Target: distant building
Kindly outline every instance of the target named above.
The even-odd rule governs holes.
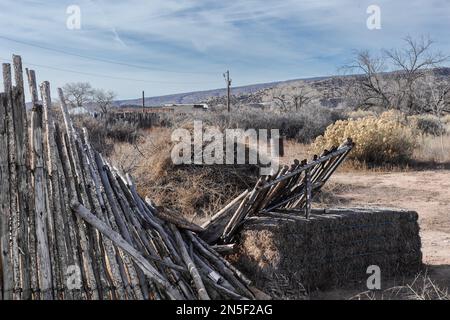
[[[204,103],[199,103],[201,104],[166,104],[162,107],[165,109],[172,109],[176,113],[180,112],[182,113],[189,112],[193,112],[197,110],[203,110],[205,111],[209,109],[209,108],[208,104]]]
[[[84,107],[74,107],[76,108],[72,108],[68,111],[70,115],[86,115],[95,116],[95,113],[90,111]]]

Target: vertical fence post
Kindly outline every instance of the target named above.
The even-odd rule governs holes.
[[[305,215],[308,220],[309,218],[309,217],[311,209],[311,182],[310,169],[308,169],[306,170],[305,171]]]
[[[45,300],[50,300],[53,298],[52,293],[52,283],[51,262],[48,241],[48,234],[47,227],[48,215],[46,182],[43,141],[43,111],[42,106],[38,102],[38,97],[36,79],[35,74],[33,70],[29,70],[28,75],[30,90],[32,97],[33,105],[31,121],[31,132],[32,168],[34,176],[33,182],[34,184],[34,198],[35,216],[34,214],[36,233],[36,247],[39,285],[41,292],[41,298]]]
[[[0,258],[2,271],[0,275],[2,294],[0,297],[5,300],[9,300],[13,299],[12,292],[14,284],[13,281],[13,271],[10,253],[10,235],[9,228],[11,221],[10,190],[9,180],[8,137],[7,110],[7,93],[0,93],[0,146],[1,150],[0,155]]]

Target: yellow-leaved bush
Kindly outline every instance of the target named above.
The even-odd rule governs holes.
[[[327,127],[324,135],[317,137],[312,146],[314,151],[318,153],[333,146],[338,146],[348,137],[352,138],[356,145],[348,157],[362,162],[378,164],[383,163],[398,163],[410,159],[416,144],[416,134],[412,128],[405,124],[400,113],[393,111],[387,111],[378,116],[368,116],[356,119],[340,120]]]

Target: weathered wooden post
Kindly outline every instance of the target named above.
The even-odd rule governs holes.
[[[32,163],[34,194],[34,207],[36,234],[36,247],[39,285],[42,299],[49,300],[53,299],[52,290],[52,279],[48,238],[47,221],[48,219],[47,196],[46,192],[47,188],[45,177],[45,167],[43,147],[43,113],[42,106],[38,102],[38,95],[35,74],[33,70],[28,70],[28,77],[33,103],[31,122],[31,133]]]
[[[13,105],[13,93],[11,69],[11,65],[6,63],[3,66],[3,76],[4,88],[7,99],[7,121],[9,139],[8,140],[9,148],[8,152],[9,162],[10,203],[11,209],[10,225],[11,235],[11,255],[13,270],[13,279],[14,283],[13,294],[13,298],[17,300],[21,298],[20,287],[21,289],[20,268],[19,263],[18,234],[19,219],[18,198],[17,179],[16,146],[16,131],[20,131],[20,128],[16,128],[15,117]]]
[[[305,186],[304,191],[305,189],[305,216],[308,220],[311,210],[311,182],[310,169],[306,169],[308,170],[305,170]]]
[[[10,238],[9,228],[11,221],[10,190],[9,180],[8,141],[7,112],[7,98],[5,93],[0,93],[0,176],[0,250],[2,266],[2,295],[4,300],[12,300],[12,291],[14,286],[13,281],[13,270],[11,261],[9,237]]]
[[[25,100],[22,63],[21,57],[17,55],[13,55],[13,61],[15,84],[15,90],[13,100],[14,124],[16,129],[15,136],[17,176],[18,202],[19,217],[18,246],[22,252],[19,256],[20,260],[21,272],[22,299],[32,299],[31,284],[31,275],[32,271],[29,244],[29,236],[28,232],[29,228],[30,196],[31,192],[30,181],[30,174],[28,145],[28,121]]]

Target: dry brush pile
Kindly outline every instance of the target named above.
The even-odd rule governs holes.
[[[216,212],[246,189],[251,188],[256,182],[260,169],[255,165],[218,165],[203,165],[187,164],[175,165],[171,158],[171,152],[174,144],[171,140],[171,130],[167,128],[158,128],[147,131],[136,145],[124,144],[115,145],[115,150],[112,156],[112,161],[123,170],[132,174],[138,182],[138,192],[145,196],[149,196],[156,205],[164,207],[180,214],[200,224],[209,215]]]

